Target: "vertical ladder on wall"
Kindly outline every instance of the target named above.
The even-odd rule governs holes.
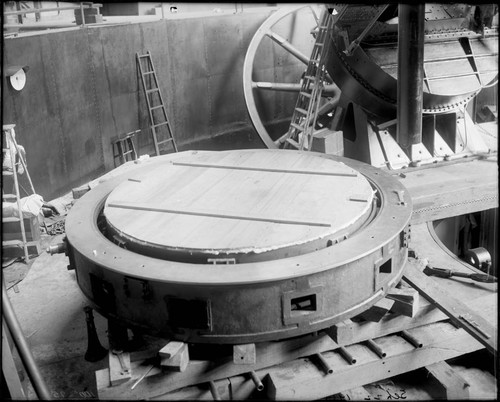
[[[170,125],[162,95],[159,86],[156,71],[154,67],[150,52],[143,55],[136,53],[136,59],[141,77],[150,119],[153,139],[156,155],[159,156],[164,147],[161,147],[161,145],[170,143],[175,153],[177,148],[173,135],[171,125]]]
[[[308,65],[302,81],[301,87],[288,131],[283,138],[284,148],[288,148],[292,147],[301,150],[305,149],[311,150],[316,123],[320,108],[321,98],[325,80],[327,74],[325,64],[329,49],[330,34],[334,21],[329,11],[325,7],[316,34],[316,39]]]
[[[14,240],[2,241],[2,247],[15,246],[22,246],[24,251],[25,261],[27,264],[29,261],[28,243],[24,223],[24,218],[22,210],[18,176],[17,175],[17,169],[19,164],[22,165],[29,181],[33,193],[35,193],[33,186],[27,167],[14,136],[14,125],[6,125],[2,127],[6,135],[4,139],[3,151],[8,152],[10,158],[12,170],[7,170],[2,167],[2,176],[12,176],[14,183],[14,194],[5,194],[4,189],[2,184],[2,201],[16,200],[19,216],[19,217],[2,217],[2,223],[19,222],[22,240]],[[19,158],[19,162],[16,164],[16,154],[13,149],[15,149]]]

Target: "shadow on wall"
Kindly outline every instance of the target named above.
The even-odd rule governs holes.
[[[47,200],[53,199],[88,181],[98,177],[114,167],[111,140],[117,136],[141,128],[143,132],[139,141],[139,154],[149,153],[153,150],[148,116],[140,97],[144,96],[140,83],[130,77],[136,77],[135,53],[150,50],[153,56],[169,116],[180,151],[198,146],[207,149],[262,147],[260,139],[254,132],[248,117],[242,89],[242,68],[247,46],[255,31],[268,16],[270,9],[248,13],[215,17],[157,21],[123,25],[80,28],[5,39],[4,65],[30,65],[30,71],[25,88],[18,92],[4,82],[4,96],[3,103],[4,123],[15,123],[18,142],[26,148],[28,165],[36,191]]]

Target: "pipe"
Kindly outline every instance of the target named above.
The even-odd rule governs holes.
[[[26,339],[23,334],[22,330],[16,316],[7,293],[4,282],[2,280],[2,305],[5,321],[17,348],[23,364],[28,374],[39,399],[44,400],[48,400],[52,399],[50,394],[38,368]]]
[[[338,350],[343,358],[351,365],[356,363],[356,359],[349,353],[345,347],[340,347]]]
[[[251,371],[250,374],[251,378],[254,383],[256,387],[257,391],[261,391],[264,389],[264,385],[262,383],[260,379],[257,375],[255,371]]]
[[[332,368],[328,363],[325,358],[320,354],[322,353],[318,353],[315,355],[319,362],[322,368],[325,372],[327,374],[331,374],[333,373],[333,369]]]
[[[424,29],[425,3],[417,4],[399,4],[398,46],[398,65],[397,98],[398,102],[397,113],[397,142],[407,153],[412,161],[411,146],[422,142],[422,120],[423,98],[423,84],[424,72],[423,68],[424,56]]]
[[[416,348],[421,348],[423,347],[423,343],[410,334],[405,330],[402,330],[400,334],[403,339],[404,339],[411,344]]]

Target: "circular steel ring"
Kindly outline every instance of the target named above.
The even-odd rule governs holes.
[[[82,197],[72,208],[66,220],[68,251],[71,266],[76,269],[78,283],[83,293],[103,315],[120,320],[130,326],[144,328],[153,333],[191,342],[244,343],[292,337],[329,327],[364,310],[381,298],[401,278],[407,255],[408,224],[412,209],[408,193],[399,181],[387,174],[366,164],[340,157],[317,154],[320,158],[328,158],[345,163],[365,176],[380,195],[379,213],[368,226],[342,242],[318,251],[290,258],[233,265],[197,264],[167,261],[137,254],[122,248],[106,238],[99,228],[99,217],[107,196],[120,183],[130,177],[128,172],[100,184]],[[152,158],[129,171],[135,174],[182,157],[186,152]],[[293,311],[293,305],[305,299],[310,305],[303,310]],[[279,150],[261,150],[261,152],[298,152]]]

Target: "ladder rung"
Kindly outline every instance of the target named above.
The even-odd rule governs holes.
[[[154,69],[153,71],[149,71],[143,72],[143,75],[154,74],[155,73]]]
[[[154,127],[152,128],[162,126],[164,125],[168,125],[169,124],[168,121],[164,121],[166,122],[160,122],[162,123],[155,124],[150,127]]]
[[[16,217],[5,217],[1,219],[3,223],[20,222],[20,218]]]
[[[302,114],[307,115],[308,111],[302,108],[297,107],[295,110]]]
[[[138,55],[139,58],[145,58],[151,56],[148,54],[144,55]]]
[[[24,244],[22,240],[10,240],[8,241],[2,241],[2,246],[18,246],[22,247]]]
[[[152,107],[151,106],[150,110],[155,110],[163,107],[163,105],[160,105]]]
[[[297,124],[292,122],[290,125],[298,130],[303,131],[304,129],[303,127]]]
[[[290,138],[287,138],[286,141],[287,142],[293,146],[297,149],[299,149],[300,145],[297,142]]]
[[[306,92],[300,91],[299,94],[303,96],[305,96],[311,98],[311,94],[310,94]]]
[[[150,89],[146,90],[146,93],[156,92],[159,91],[159,88],[152,88],[154,89]]]
[[[325,45],[322,43],[315,43],[315,46],[319,47],[323,47]]]
[[[173,138],[170,138],[162,141],[158,141],[157,144],[160,145],[164,143],[170,142],[173,141]]]
[[[316,78],[315,76],[305,75],[304,78],[310,80],[315,80]]]
[[[4,194],[2,197],[5,199],[10,199],[8,198],[12,199],[12,198],[16,199],[18,197],[14,194]]]

